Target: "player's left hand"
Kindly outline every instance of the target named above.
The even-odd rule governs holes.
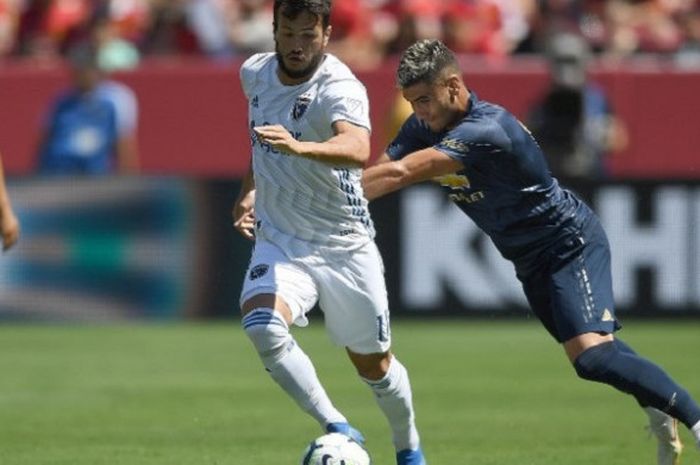
[[[281,125],[269,125],[267,126],[258,126],[253,128],[257,135],[263,142],[268,143],[278,150],[291,155],[301,155],[301,142],[297,140]]]

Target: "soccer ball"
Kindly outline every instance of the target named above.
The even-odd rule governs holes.
[[[301,461],[301,465],[371,465],[371,460],[369,454],[363,446],[347,436],[339,433],[329,433],[316,439],[309,444],[303,454]]]

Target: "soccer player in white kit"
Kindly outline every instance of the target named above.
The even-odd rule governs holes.
[[[242,325],[272,377],[327,432],[341,432],[363,443],[362,434],[350,425],[346,417],[334,407],[321,384],[310,359],[295,342],[289,330],[291,325],[306,326],[306,313],[318,302],[324,313],[326,329],[334,343],[344,346],[360,377],[369,385],[392,430],[398,465],[425,465],[415,421],[410,384],[406,369],[390,351],[389,312],[381,258],[374,241],[374,229],[361,186],[362,168],[369,156],[369,104],[365,88],[342,62],[325,51],[330,35],[330,0],[275,0],[273,28],[277,53],[255,54],[241,66],[241,82],[248,101],[252,162],[234,207],[234,226],[245,236],[256,241],[241,293]]]

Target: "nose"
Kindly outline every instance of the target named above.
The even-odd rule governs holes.
[[[289,45],[290,45],[291,52],[294,52],[299,53],[303,52],[303,39],[299,37],[293,37],[290,41]]]

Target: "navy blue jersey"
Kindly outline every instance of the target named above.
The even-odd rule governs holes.
[[[472,92],[467,110],[456,125],[440,133],[435,133],[414,115],[409,117],[386,152],[392,160],[397,160],[417,150],[431,147],[462,163],[465,168],[454,174],[434,179],[442,185],[451,200],[488,234],[504,257],[513,261],[518,272],[528,272],[543,265],[543,253],[580,236],[583,226],[595,217],[591,210],[571,192],[560,187],[556,179],[551,175],[542,151],[528,130],[510,113],[500,106],[479,100]]]

